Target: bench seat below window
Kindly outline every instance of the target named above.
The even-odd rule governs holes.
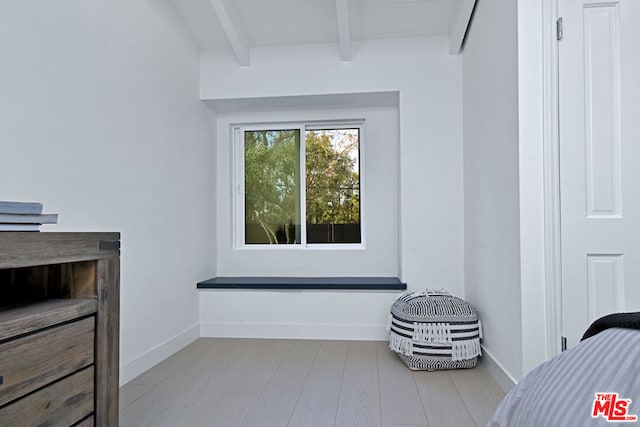
[[[383,290],[402,291],[407,289],[407,285],[396,277],[215,277],[196,284],[198,289],[244,289],[267,290]]]

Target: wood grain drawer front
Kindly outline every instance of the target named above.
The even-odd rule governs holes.
[[[87,418],[86,418],[77,424],[76,424],[72,427],[94,427],[95,423],[94,422],[94,417],[93,415]]]
[[[94,410],[94,391],[93,387],[94,377],[94,368],[91,366],[0,409],[0,426],[36,426],[45,425],[49,427],[60,426],[67,427],[76,423],[91,414]]]
[[[92,364],[94,360],[94,339],[95,317],[92,316],[81,320],[39,332],[0,344],[0,374],[3,378],[3,382],[0,386],[0,407],[20,397]]]

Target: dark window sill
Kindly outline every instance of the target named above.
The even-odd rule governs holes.
[[[407,285],[395,277],[217,277],[197,283],[197,289],[243,289],[266,290],[386,290],[403,291],[407,289]]]

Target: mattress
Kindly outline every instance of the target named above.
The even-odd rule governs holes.
[[[611,425],[611,422],[621,423],[633,422],[640,414],[640,331],[636,329],[610,328],[586,339],[575,347],[564,352],[539,366],[527,375],[515,388],[511,390],[499,405],[488,424],[489,427],[592,426]]]

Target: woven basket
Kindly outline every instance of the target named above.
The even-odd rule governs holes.
[[[471,368],[476,366],[478,357],[481,353],[480,340],[482,336],[482,329],[477,311],[471,304],[444,291],[425,290],[417,292],[405,292],[396,299],[391,308],[388,327],[390,334],[390,348],[395,351],[410,369],[431,371],[445,369]]]

